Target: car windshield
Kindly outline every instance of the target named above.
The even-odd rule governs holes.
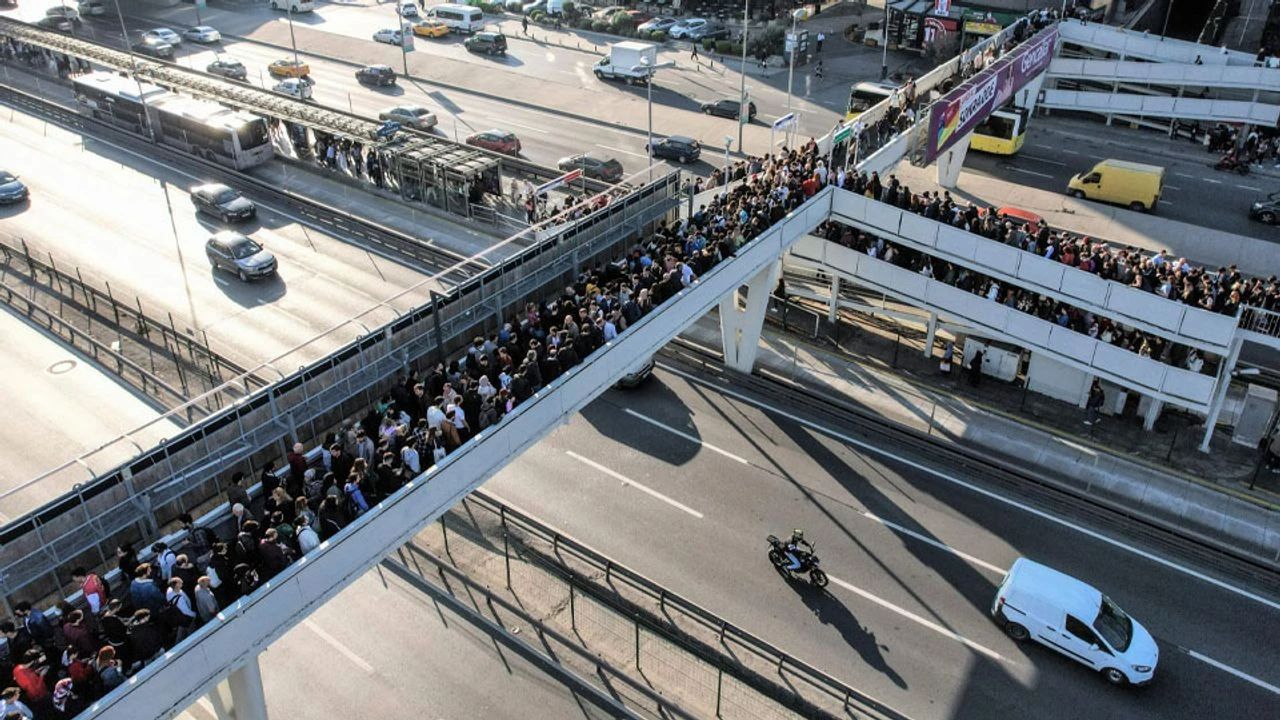
[[[14,182],[18,179],[15,176],[9,173],[5,172],[0,172],[0,184],[6,184]]]
[[[252,240],[246,239],[238,241],[229,248],[232,255],[235,259],[240,260],[247,259],[262,251],[262,247]]]
[[[1102,599],[1098,616],[1094,622],[1093,627],[1112,648],[1119,652],[1125,652],[1132,641],[1133,629],[1133,622],[1121,608],[1104,595]]]
[[[223,204],[230,203],[238,197],[237,193],[233,190],[229,188],[226,188],[217,193],[213,201],[218,204]]]

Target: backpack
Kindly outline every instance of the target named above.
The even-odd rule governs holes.
[[[161,619],[166,626],[172,629],[183,628],[190,624],[192,619],[183,613],[178,608],[178,603],[180,596],[176,595],[169,600],[161,611]]]

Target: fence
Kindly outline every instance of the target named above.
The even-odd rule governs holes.
[[[441,519],[439,536],[422,540],[478,581],[507,588],[530,612],[540,612],[543,623],[578,638],[584,646],[617,666],[634,669],[666,698],[677,698],[682,708],[700,717],[748,718],[819,717],[896,718],[900,716],[874,699],[824,673],[630,569],[478,490]]]
[[[283,358],[272,359],[251,371],[276,371],[279,382],[235,402],[156,448],[145,452],[128,436],[0,496],[0,501],[33,507],[54,488],[67,494],[8,524],[0,533],[0,595],[6,603],[18,593],[32,599],[61,593],[70,567],[108,565],[117,544],[157,536],[166,521],[219,495],[218,478],[238,468],[252,474],[259,465],[282,454],[285,438],[304,440],[320,437],[349,416],[367,411],[398,374],[422,360],[438,361],[479,334],[493,331],[527,299],[564,286],[583,265],[619,255],[631,238],[671,211],[678,201],[679,173],[673,173],[620,198],[457,286],[447,296],[432,292],[430,301],[373,330],[360,324],[361,315],[325,333],[349,332],[353,325],[363,330],[330,354],[288,375],[276,370]],[[132,445],[140,454],[124,466],[86,478],[86,469]],[[485,251],[506,253],[506,246],[530,236],[534,228]],[[422,283],[438,283],[452,268]],[[180,409],[159,418],[166,424]],[[156,422],[137,431],[145,435]]]

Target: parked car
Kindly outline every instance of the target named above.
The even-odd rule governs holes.
[[[48,8],[45,12],[45,17],[56,18],[62,18],[72,22],[81,22],[81,16],[79,10],[75,7],[64,5],[58,5]]]
[[[165,42],[176,47],[181,44],[182,38],[178,33],[168,28],[156,28],[142,33],[142,40],[148,40],[152,39]]]
[[[220,32],[211,26],[202,26],[190,27],[182,32],[182,37],[193,42],[209,44],[221,42],[221,37]]]
[[[152,57],[164,59],[172,59],[174,56],[174,49],[172,45],[166,42],[156,39],[145,39],[133,44],[132,48],[135,53]]]
[[[197,211],[202,212],[219,217],[223,222],[242,221],[249,220],[256,216],[256,204],[232,188],[222,183],[210,183],[190,188],[190,198]]]
[[[268,67],[268,72],[274,77],[298,78],[309,75],[310,70],[309,65],[303,62],[290,59],[281,59],[271,63]]]
[[[706,39],[728,39],[730,35],[727,27],[722,24],[714,22],[708,22],[707,24],[689,29],[685,36],[692,41],[700,41]]]
[[[669,32],[672,27],[677,23],[677,19],[670,17],[657,17],[640,24],[637,28],[638,31],[651,32],[658,31]]]
[[[479,32],[466,39],[464,45],[468,51],[475,53],[481,53],[493,55],[505,55],[507,48],[507,42],[505,36],[500,33],[492,32]]]
[[[725,98],[703,103],[701,106],[701,111],[707,114],[736,119],[740,116],[741,104],[739,100],[731,98]],[[748,116],[751,121],[756,117],[757,111],[754,102],[749,102],[748,111]]]
[[[247,81],[247,70],[243,63],[235,59],[223,57],[219,57],[206,66],[206,72],[234,80],[243,81]]]
[[[221,231],[210,237],[206,244],[206,254],[214,270],[222,270],[233,273],[242,281],[269,277],[277,273],[277,262],[275,257],[254,240],[237,231]]]
[[[522,149],[521,142],[514,133],[497,129],[475,133],[467,137],[465,141],[467,144],[504,154],[517,155]]]
[[[648,12],[637,9],[627,9],[625,11],[626,15],[639,25],[649,21],[653,16]]]
[[[308,82],[301,78],[286,78],[281,80],[272,87],[272,91],[299,100],[310,100],[313,94],[312,83]]]
[[[101,0],[80,0],[78,3],[78,9],[81,16],[102,16],[106,14],[107,10],[106,3]]]
[[[577,169],[581,169],[587,178],[602,180],[606,182],[616,183],[624,177],[624,169],[620,162],[613,158],[602,159],[586,154],[580,154],[563,158],[558,161],[558,168],[562,171],[571,171]]]
[[[29,190],[16,176],[6,171],[0,170],[0,204],[14,204],[19,203],[25,200],[29,197]]]
[[[398,122],[403,126],[421,130],[429,130],[438,124],[438,118],[432,111],[420,106],[406,105],[387,108],[379,112],[379,119],[385,121],[390,120]]]
[[[74,28],[74,23],[65,17],[59,16],[47,16],[36,20],[33,24],[37,27],[47,30],[51,30],[70,34]]]
[[[592,19],[608,20],[614,13],[627,9],[623,6],[619,5],[613,5],[602,8],[593,11],[591,15]]]
[[[413,0],[401,0],[397,6],[397,13],[403,17],[408,18],[416,18],[419,14],[418,8]]]
[[[419,36],[433,38],[438,38],[443,37],[449,34],[449,26],[440,20],[432,19],[418,21],[412,27],[413,34]]]
[[[1252,203],[1249,213],[1249,217],[1270,225],[1274,225],[1280,217],[1280,192],[1269,194],[1266,199]]]
[[[672,24],[668,30],[669,37],[673,39],[681,39],[690,37],[690,33],[707,25],[709,21],[703,18],[687,18],[679,20]]]
[[[375,42],[379,42],[398,45],[402,44],[403,40],[401,31],[396,29],[381,29],[372,34],[372,38]]]
[[[382,87],[395,85],[397,77],[395,72],[390,66],[383,64],[378,65],[371,65],[360,68],[355,73],[355,77],[361,84],[372,85]]]
[[[658,158],[675,160],[683,164],[697,160],[700,156],[701,146],[697,140],[684,136],[671,136],[663,139],[654,141],[651,150],[653,157]]]

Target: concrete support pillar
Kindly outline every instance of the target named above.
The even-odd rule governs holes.
[[[838,317],[840,290],[841,282],[838,276],[832,275],[830,285],[830,298],[828,306],[828,321],[834,324],[838,322]]]
[[[1015,105],[1026,109],[1030,115],[1034,114],[1034,111],[1039,98],[1038,97],[1045,80],[1045,74],[1042,73],[1037,76],[1022,89],[1018,91],[1015,100]]]
[[[1151,401],[1144,416],[1143,423],[1144,430],[1148,431],[1152,431],[1156,422],[1162,411],[1164,403],[1163,401],[1152,397]]]
[[[207,696],[219,720],[264,720],[268,718],[262,679],[257,655],[255,655],[242,666],[231,673]]]
[[[958,182],[958,178],[966,156],[972,131],[953,145],[950,149],[938,156],[936,161],[937,171],[937,183],[941,186],[948,189],[954,189]]]
[[[1233,339],[1231,347],[1227,355],[1222,361],[1216,381],[1214,393],[1206,419],[1206,428],[1199,450],[1206,453],[1210,451],[1210,442],[1218,420],[1227,391],[1230,385],[1235,367],[1238,360],[1243,341],[1239,336]]]
[[[742,373],[751,373],[756,358],[764,319],[769,299],[777,283],[781,270],[781,260],[769,264],[746,283],[747,295],[743,303],[740,290],[735,290],[721,300],[719,309],[725,365]]]
[[[931,358],[934,346],[938,321],[938,315],[931,311],[927,322],[926,335],[923,352],[924,358]]]

